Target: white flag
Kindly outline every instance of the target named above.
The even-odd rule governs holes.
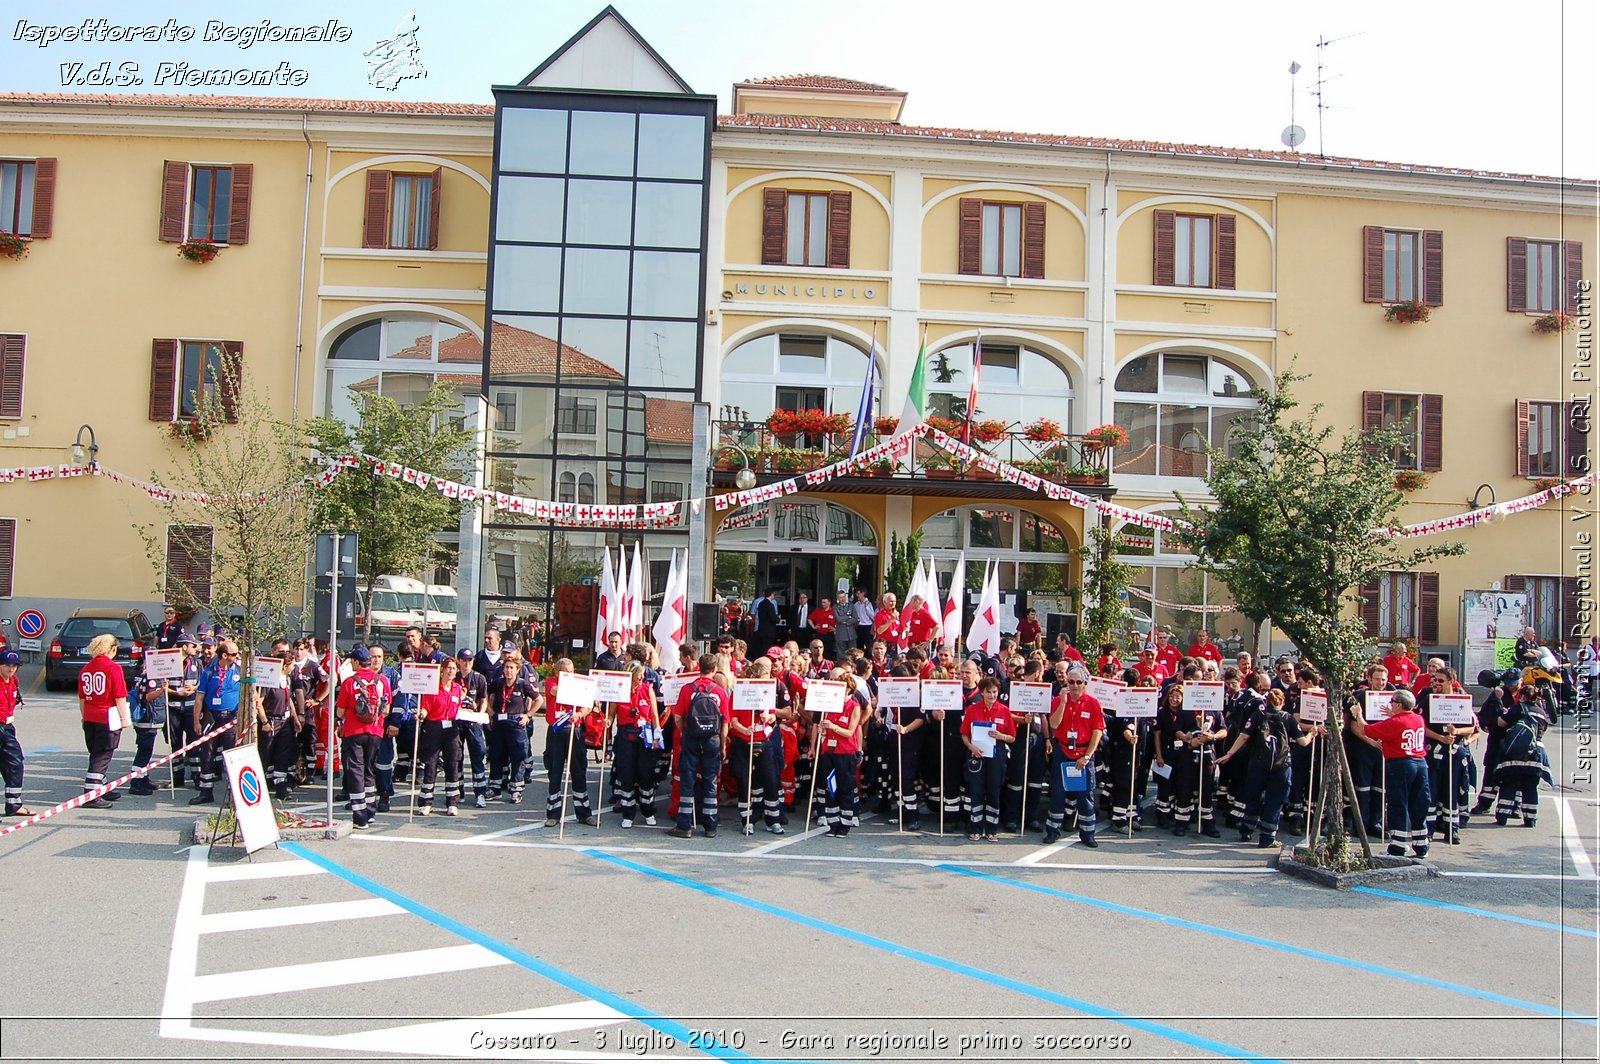
[[[964,552],[960,555],[952,580],[949,597],[943,611],[942,630],[942,644],[954,653],[960,640],[963,626],[963,611],[965,572]]]
[[[678,553],[675,548],[672,553],[661,607],[652,629],[653,638],[663,670],[671,670],[678,660],[678,649],[682,641],[677,636],[683,625],[678,610],[676,591],[679,579]]]
[[[983,588],[972,626],[965,643],[969,651],[979,651],[991,657],[998,652],[1001,634],[999,620],[999,601],[996,563],[990,562],[986,566]]]
[[[926,563],[926,571],[923,581],[923,600],[922,611],[928,618],[931,623],[935,641],[939,639],[942,628],[943,612],[939,604],[938,586],[933,563],[930,558]]]
[[[628,611],[624,619],[624,637],[626,641],[631,642],[637,639],[639,630],[644,626],[645,603],[649,594],[648,575],[641,562],[640,545],[636,540],[629,576],[627,603]]]
[[[603,553],[603,568],[599,601],[596,617],[593,651],[596,655],[605,644],[611,627],[610,623],[616,609],[616,587],[608,548]]]
[[[619,544],[619,551],[616,569],[615,592],[612,611],[607,619],[607,634],[614,632],[623,633],[625,642],[627,641],[626,626],[631,610],[631,606],[628,600],[631,586],[625,547]]]

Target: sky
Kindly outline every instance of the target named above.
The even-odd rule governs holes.
[[[1204,5],[1166,0],[1113,4],[1058,0],[990,0],[968,5],[942,0],[617,0],[615,6],[697,92],[717,94],[726,113],[735,81],[773,75],[819,72],[880,83],[909,93],[902,120],[911,124],[1168,141],[1275,150],[1291,117],[1309,133],[1302,152],[1586,179],[1600,178],[1600,96],[1594,69],[1600,32],[1600,4],[1590,0],[1523,0],[1512,8],[1429,0],[1308,4],[1243,0]],[[490,103],[492,84],[515,84],[604,7],[600,0],[428,0],[303,3],[79,2],[11,0],[0,17],[0,91],[160,93],[187,92]],[[368,83],[366,52],[414,15],[421,77],[387,91]],[[155,82],[162,62],[197,69],[241,67],[301,73],[303,84],[253,88],[188,88]],[[45,27],[78,26],[85,21],[192,28],[192,40],[151,43],[55,40],[41,47]],[[325,25],[330,18],[349,34],[344,42],[204,41],[217,13],[229,27]],[[63,78],[88,78],[101,62],[114,74],[135,63],[143,85],[63,85]],[[1324,110],[1317,109],[1318,36],[1332,42],[1322,49]]]

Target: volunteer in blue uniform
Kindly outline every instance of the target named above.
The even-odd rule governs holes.
[[[167,735],[170,750],[179,750],[199,735],[194,730],[194,707],[201,670],[200,645],[198,639],[183,631],[177,638],[177,644],[183,651],[183,675],[181,679],[170,681],[167,693]],[[200,778],[200,750],[196,747],[174,762],[174,785],[182,788],[190,780],[198,789]]]
[[[475,808],[487,807],[488,779],[487,741],[484,723],[458,718],[457,726],[464,753],[471,761]],[[487,678],[473,668],[474,654],[470,648],[460,648],[457,653],[458,679],[464,689],[463,710],[480,713],[488,713],[489,683]]]
[[[164,608],[162,623],[156,628],[156,643],[158,649],[169,649],[178,645],[179,638],[184,634],[184,629],[177,617],[177,612],[175,608],[169,605]]]
[[[230,640],[224,640],[217,646],[215,660],[200,676],[192,719],[196,735],[236,722],[241,691],[238,647]],[[200,746],[200,776],[199,793],[190,800],[189,805],[207,804],[215,801],[214,788],[218,775],[222,752],[237,744],[236,730],[229,728]]]
[[[403,745],[408,760],[419,696],[400,692],[400,669],[414,654],[406,643],[397,648],[397,664],[385,668],[385,650],[378,642],[368,646],[372,669],[385,680],[391,692],[391,703],[385,720],[375,764],[373,769],[376,789],[375,811],[381,813],[390,811],[390,801],[395,793],[397,748]]]
[[[22,804],[24,772],[24,753],[15,733],[14,712],[23,702],[16,674],[21,660],[17,652],[8,649],[0,652],[0,775],[4,776],[5,794],[5,816],[30,816],[34,814]]]
[[[1447,844],[1460,845],[1460,828],[1466,826],[1475,770],[1468,743],[1478,732],[1476,724],[1456,725],[1433,722],[1433,702],[1435,695],[1462,694],[1455,670],[1445,665],[1428,671],[1429,686],[1418,695],[1418,710],[1427,725],[1427,759],[1430,792],[1435,804],[1431,834],[1439,835]]]
[[[135,680],[129,696],[136,742],[133,766],[136,770],[145,768],[152,761],[157,735],[166,728],[169,715],[168,696],[170,681],[153,679],[141,674]],[[140,775],[129,784],[128,793],[137,796],[148,796],[155,793],[155,787],[146,776]]]
[[[297,731],[302,725],[294,710],[288,669],[290,650],[288,640],[278,639],[272,643],[272,654],[285,664],[277,686],[253,685],[258,698],[262,716],[262,728],[258,741],[262,758],[277,800],[286,801],[290,796],[290,774],[294,767],[297,747]]]
[[[494,713],[493,727],[503,759],[497,767],[504,775],[497,775],[493,782],[492,798],[503,789],[509,791],[508,800],[514,804],[520,802],[531,762],[529,730],[534,717],[543,707],[544,697],[533,682],[520,676],[519,663],[515,656],[506,656],[502,661],[502,673],[500,681],[490,687],[490,703]]]

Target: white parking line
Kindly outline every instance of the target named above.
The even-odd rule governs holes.
[[[267,909],[242,910],[207,914],[200,917],[198,930],[201,934],[245,930],[252,930],[376,917],[404,913],[403,909],[383,899],[365,899],[354,901],[285,906]]]
[[[829,829],[826,825],[817,827],[805,832],[762,845],[746,852],[750,856],[757,856],[769,853],[788,846],[826,833]]]
[[[1596,878],[1596,869],[1586,851],[1568,798],[1562,797],[1556,801],[1561,816],[1562,830],[1567,849],[1579,877],[1591,879]]]
[[[205,871],[203,878],[211,882],[241,881],[325,874],[324,870],[308,862],[296,859],[266,863],[216,867]],[[197,846],[191,852],[191,860],[196,850],[200,853],[200,860],[203,866],[206,855],[206,846]]]
[[[1038,864],[1046,858],[1078,842],[1079,838],[1075,836],[1042,847],[1013,862],[1017,865],[1027,866]]]
[[[364,983],[372,981],[465,971],[510,964],[510,960],[480,945],[466,944],[396,953],[257,969],[249,969],[196,977],[192,981],[192,1001],[203,1002]]]

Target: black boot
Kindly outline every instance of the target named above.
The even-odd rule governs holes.
[[[212,787],[202,787],[196,795],[189,800],[188,805],[193,806],[212,804],[216,801]]]
[[[129,794],[136,796],[149,796],[155,794],[155,789],[148,779],[144,778],[133,780],[129,787]]]

